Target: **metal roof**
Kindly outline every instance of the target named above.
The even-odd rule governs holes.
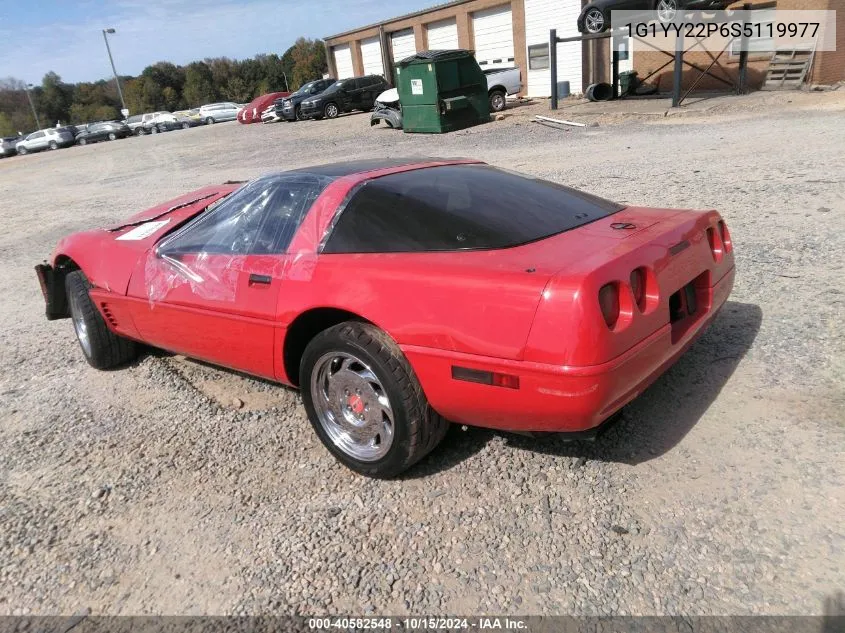
[[[388,25],[388,24],[399,21],[427,14],[442,9],[460,5],[473,0],[453,0],[451,1],[436,5],[431,7],[407,14],[392,18],[379,22],[356,28],[340,33],[333,35],[324,37],[323,40],[329,40],[349,35],[361,31]]]

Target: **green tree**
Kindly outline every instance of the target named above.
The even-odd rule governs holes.
[[[186,67],[184,88],[182,94],[186,107],[197,107],[205,103],[213,102],[217,98],[217,94],[214,87],[214,80],[210,67],[204,62],[193,62]]]
[[[39,112],[46,120],[41,123],[48,126],[55,125],[58,121],[67,122],[70,117],[70,109],[73,99],[73,87],[63,83],[59,75],[51,71],[44,76],[40,91],[37,91],[38,97],[37,108]]]

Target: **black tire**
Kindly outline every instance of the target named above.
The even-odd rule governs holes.
[[[338,117],[340,113],[340,108],[336,103],[330,102],[324,108],[324,117],[330,119],[334,119]]]
[[[87,144],[87,140],[85,138],[81,138],[82,139],[79,139],[78,143],[83,146]]]
[[[302,115],[301,108],[298,104],[295,108],[295,120],[298,121],[302,121],[304,120],[304,116]]]
[[[592,34],[600,33],[607,30],[608,22],[607,18],[601,9],[592,6],[585,15],[585,19],[584,23],[585,33]]]
[[[489,95],[490,112],[499,112],[503,111],[506,107],[506,95],[503,91],[499,90],[493,90]]]
[[[24,155],[28,154],[29,150],[28,149],[24,147],[19,147],[21,148],[17,148],[17,153],[20,155]]]
[[[117,139],[117,135],[113,132],[108,134],[108,139],[111,141],[113,141]]]
[[[190,128],[190,124],[187,122],[183,122],[181,126],[183,130],[184,129],[188,129]]]
[[[49,149],[52,150],[56,150],[58,149],[58,145],[55,141],[51,141],[49,144]]]
[[[118,336],[109,330],[105,321],[89,296],[90,284],[82,271],[73,271],[66,276],[65,285],[70,313],[79,343],[87,362],[96,369],[108,369],[129,362],[137,356],[137,345],[134,341]],[[82,327],[87,337],[87,345],[83,342]]]
[[[215,123],[215,120],[211,117],[207,117],[205,120],[206,125],[211,125]]]
[[[150,129],[150,133],[154,134],[158,134],[159,133],[159,129],[158,126],[154,126]]]
[[[303,402],[311,424],[323,444],[338,460],[353,471],[373,478],[392,478],[406,470],[425,456],[439,444],[448,430],[449,423],[431,408],[411,367],[397,345],[387,334],[370,324],[358,322],[345,322],[321,332],[308,343],[300,363],[300,380]],[[327,354],[336,352],[351,354],[365,362],[376,375],[393,409],[393,439],[387,453],[376,461],[361,461],[350,455],[332,441],[321,422],[314,404],[314,394],[312,390],[312,375],[319,360]]]

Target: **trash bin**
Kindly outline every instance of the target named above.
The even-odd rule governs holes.
[[[403,118],[403,128],[406,133],[445,133],[490,121],[486,78],[470,50],[442,50],[420,52],[397,63],[395,84],[398,89]]]
[[[626,71],[619,73],[619,83],[621,95],[634,94],[635,89],[639,85],[639,81],[637,77],[638,73],[634,70]]]

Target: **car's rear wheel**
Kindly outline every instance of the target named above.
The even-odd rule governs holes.
[[[300,377],[303,401],[310,421],[320,440],[337,459],[352,470],[371,477],[384,478],[395,477],[428,454],[445,437],[449,423],[431,408],[413,371],[401,351],[392,339],[373,325],[357,322],[345,322],[319,333],[307,346],[300,363]]]
[[[325,117],[329,119],[333,119],[338,117],[340,112],[337,104],[333,103],[328,103],[324,109],[324,113]]]
[[[103,318],[89,295],[90,283],[82,271],[73,271],[66,276],[65,285],[70,313],[76,335],[87,362],[93,367],[99,369],[106,369],[129,362],[137,356],[137,346],[135,342],[117,335],[109,330]]]
[[[590,33],[598,33],[603,32],[606,28],[606,21],[603,12],[599,9],[594,7],[589,10],[586,15],[584,24],[587,32]]]
[[[55,141],[51,141],[49,144],[49,148],[50,150],[54,150],[58,149],[58,145]]]
[[[506,106],[506,97],[505,93],[499,90],[497,90],[490,93],[489,98],[490,110],[494,112],[500,112],[504,110]]]
[[[215,121],[212,117],[208,117],[204,120],[207,125],[211,125],[215,123]]]

